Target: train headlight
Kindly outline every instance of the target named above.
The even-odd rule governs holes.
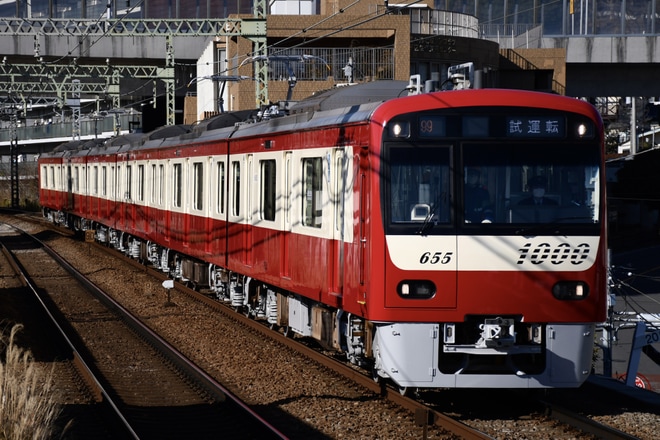
[[[407,121],[395,121],[390,123],[388,129],[390,137],[397,138],[406,138],[410,136],[410,123]]]
[[[560,300],[581,300],[587,298],[589,294],[589,286],[585,283],[581,281],[560,281],[553,286],[552,293],[554,297]]]
[[[400,297],[410,299],[425,299],[432,298],[436,292],[436,286],[431,280],[405,280],[400,282],[397,288],[397,292]]]
[[[576,138],[581,139],[592,139],[595,135],[595,128],[594,124],[589,121],[584,121],[582,122],[578,122],[575,126],[575,134]]]

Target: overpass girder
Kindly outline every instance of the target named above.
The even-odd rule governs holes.
[[[0,18],[0,32],[4,35],[27,36],[49,35],[62,36],[111,36],[115,37],[158,36],[187,37],[212,36],[242,36],[249,37],[266,36],[266,24],[264,18],[222,19],[116,19],[105,20],[63,19],[41,18],[37,19],[9,18]]]

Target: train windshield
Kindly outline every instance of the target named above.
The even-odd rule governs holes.
[[[559,145],[517,144],[506,146],[491,144],[467,144],[462,147],[461,185],[462,189],[459,221],[466,223],[531,224],[543,223],[578,224],[595,224],[599,222],[600,207],[599,180],[599,150],[596,144],[592,146],[564,144]]]
[[[435,147],[419,148],[407,146],[407,147],[390,147],[388,156],[389,168],[389,213],[391,225],[403,227],[408,231],[427,227],[427,225],[447,224],[451,221],[450,208],[450,147]]]
[[[524,142],[516,142],[507,144],[488,142],[465,142],[446,146],[398,143],[386,145],[385,200],[388,233],[401,234],[440,234],[448,232],[448,228],[460,227],[479,233],[487,228],[492,232],[493,228],[514,228],[518,230],[544,225],[562,225],[561,232],[596,234],[600,220],[600,149],[595,141],[593,145],[567,143],[563,144]]]

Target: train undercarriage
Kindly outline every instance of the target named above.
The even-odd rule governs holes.
[[[591,324],[545,324],[525,323],[523,316],[468,316],[462,323],[374,323],[339,309],[335,309],[236,272],[183,255],[153,242],[142,240],[126,233],[59,212],[43,213],[51,222],[80,231],[93,230],[95,240],[159,270],[170,277],[231,306],[234,310],[252,318],[265,321],[271,328],[314,339],[324,348],[343,353],[352,364],[371,370],[374,380],[390,379],[403,393],[418,388],[488,387],[535,388],[579,386],[590,372],[593,329]],[[563,359],[582,359],[574,365],[562,367],[560,374],[556,366]]]

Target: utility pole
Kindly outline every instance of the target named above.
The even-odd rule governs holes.
[[[11,208],[19,208],[19,185],[18,162],[18,152],[19,148],[17,134],[18,113],[18,109],[14,103],[9,108],[10,136],[10,169],[11,191]]]
[[[72,140],[80,140],[80,93],[81,89],[80,80],[74,79],[72,82],[72,88],[71,92],[72,98],[66,101],[72,110],[73,121],[72,128]]]

